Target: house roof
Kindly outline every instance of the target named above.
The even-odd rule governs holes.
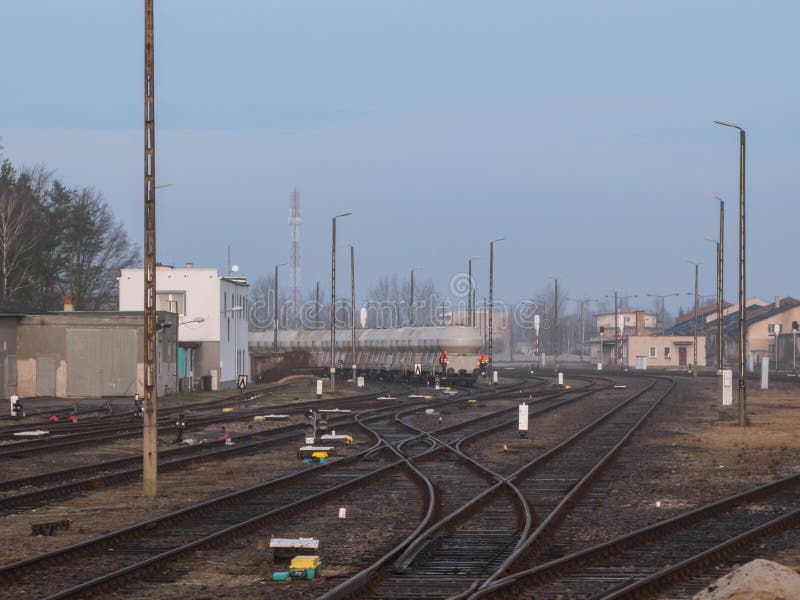
[[[0,316],[19,316],[41,314],[48,314],[46,310],[21,304],[11,300],[0,300]]]
[[[717,311],[717,302],[712,302],[702,307],[698,308],[698,316],[703,317]],[[689,313],[676,317],[675,322],[676,325],[688,321],[692,321],[695,315],[694,311]],[[734,305],[724,300],[723,304],[723,308],[728,308]]]
[[[800,305],[800,300],[791,297],[787,297],[780,300],[778,308],[774,302],[766,305],[747,305],[746,310],[746,324],[748,327],[753,324],[776,315],[787,311]],[[688,335],[693,333],[694,325],[694,320],[691,319],[680,323],[677,323],[666,332],[672,335]],[[734,332],[738,330],[738,311],[726,315],[723,319],[723,329],[726,334]],[[706,324],[706,328],[710,327],[716,330],[716,322],[711,325]],[[698,319],[698,327],[702,328],[703,322]],[[699,318],[703,318],[701,312]]]

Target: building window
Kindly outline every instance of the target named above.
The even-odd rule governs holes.
[[[775,327],[774,324],[768,324],[768,333],[770,334],[774,334]]]
[[[657,352],[656,347],[649,347],[649,357],[652,358],[657,358]]]
[[[228,317],[226,321],[227,323],[227,341],[230,342],[230,317]]]
[[[768,347],[768,352],[770,353],[774,353],[775,351],[775,344],[769,344]]]
[[[664,358],[667,359],[671,359],[671,348],[667,346],[668,347],[664,347]]]

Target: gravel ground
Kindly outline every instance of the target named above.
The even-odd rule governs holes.
[[[698,380],[680,379],[677,388],[620,455],[607,476],[608,496],[590,513],[580,515],[582,534],[576,544],[596,543],[720,497],[800,470],[800,385],[775,381],[765,393],[751,386],[747,400],[751,425],[742,429],[736,422],[736,407],[722,408],[716,399],[715,380],[702,377]],[[254,456],[201,464],[181,473],[164,473],[160,478],[158,499],[143,499],[139,483],[94,492],[33,511],[0,517],[0,532],[5,542],[0,550],[0,564],[74,543],[200,500],[275,477],[303,467],[295,460],[296,443]],[[343,501],[324,505],[298,523],[290,523],[275,535],[311,535],[329,540],[324,547],[323,576],[338,579],[398,541],[418,523],[418,507],[407,498],[417,498],[415,490],[399,482],[397,492],[374,497],[367,493],[355,493]],[[206,564],[171,574],[180,582],[159,588],[150,584],[141,588],[149,598],[248,598],[252,596],[276,598],[311,598],[331,582],[274,584],[268,579],[275,566],[257,544],[269,534],[258,534],[227,548],[226,552],[200,557]],[[627,390],[615,390],[595,399],[591,412],[581,401],[532,422],[532,435],[526,440],[504,434],[488,436],[472,449],[477,457],[498,468],[533,457],[554,440],[573,432],[589,415],[608,406]],[[800,564],[800,544],[766,545],[763,557],[797,568]],[[52,537],[30,537],[30,524],[72,518],[72,529]],[[368,512],[380,517],[382,528],[360,527],[358,516]],[[333,517],[340,504],[347,504],[351,519],[343,530]],[[116,453],[135,452],[138,447],[123,440],[112,448]],[[31,465],[50,468],[47,458],[31,458]],[[219,434],[212,427],[206,432],[189,431],[188,436]],[[499,447],[508,437],[509,455],[501,455]],[[478,414],[464,403],[464,419]],[[76,457],[64,456],[57,464],[75,463]],[[461,419],[448,409],[447,420]],[[359,435],[356,440],[364,445],[367,436]],[[229,433],[238,426],[225,425]],[[89,460],[91,453],[76,460]]]

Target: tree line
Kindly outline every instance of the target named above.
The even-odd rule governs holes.
[[[129,239],[121,223],[117,221],[102,194],[91,187],[69,187],[43,166],[17,167],[6,157],[0,165],[0,298],[48,310],[61,310],[65,296],[71,296],[76,310],[116,310],[118,303],[118,277],[120,270],[140,263],[140,250]]]

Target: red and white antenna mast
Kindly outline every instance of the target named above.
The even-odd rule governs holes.
[[[300,203],[300,193],[295,189],[290,195],[290,207],[288,223],[290,227],[290,248],[289,297],[293,303],[295,312],[299,309],[301,298],[301,289],[302,283],[301,279],[300,256],[300,226],[302,222]]]

